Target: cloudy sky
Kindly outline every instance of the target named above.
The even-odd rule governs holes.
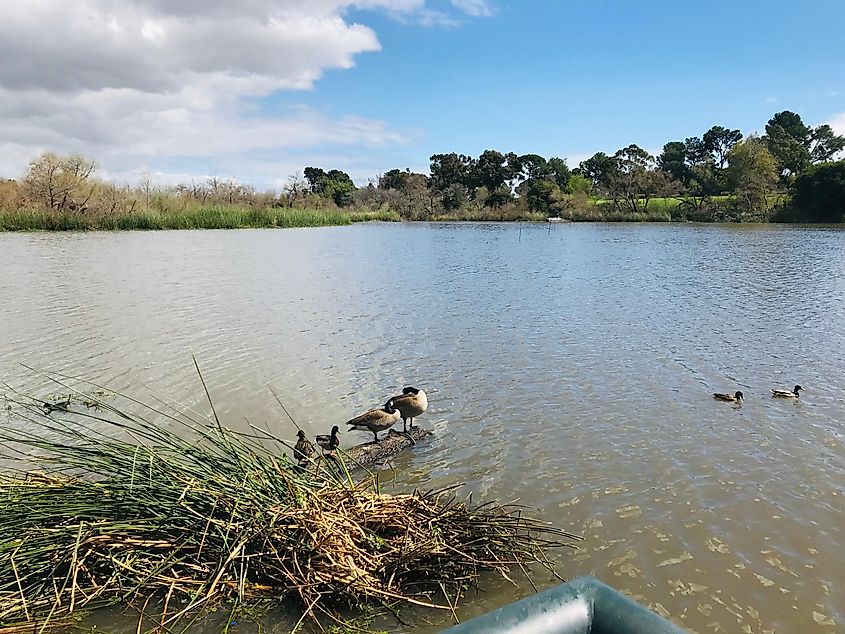
[[[430,154],[453,151],[476,155],[486,149],[567,157],[571,166],[598,150],[610,152],[634,142],[655,152],[667,141],[698,134],[715,124],[760,132],[773,112],[790,108],[811,124],[829,122],[845,134],[845,3],[840,0],[767,0],[687,2],[649,0],[217,0],[0,0],[0,177],[17,177],[40,151],[80,152],[100,163],[102,176],[133,183],[145,172],[166,183],[215,174],[273,188],[307,165],[344,169],[360,182],[394,167],[426,171]]]

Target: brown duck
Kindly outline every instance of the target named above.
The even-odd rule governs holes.
[[[298,439],[293,449],[293,458],[301,465],[309,460],[315,454],[315,449],[312,443],[307,439],[304,430],[299,430],[297,435]]]

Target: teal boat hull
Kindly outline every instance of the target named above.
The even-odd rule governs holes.
[[[592,577],[584,576],[513,603],[461,624],[444,630],[441,634],[680,634],[685,632],[662,617]]]

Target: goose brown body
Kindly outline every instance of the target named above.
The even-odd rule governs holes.
[[[391,398],[390,401],[399,412],[403,421],[403,429],[407,431],[406,421],[411,420],[411,428],[413,428],[413,419],[426,411],[428,405],[427,396],[423,390],[412,387],[404,387],[402,394]]]
[[[392,401],[388,401],[383,408],[376,409],[372,409],[363,414],[352,419],[347,422],[351,429],[360,430],[368,430],[373,433],[375,442],[379,441],[378,436],[378,432],[386,430],[390,428],[398,422],[401,417],[400,412],[393,406]]]

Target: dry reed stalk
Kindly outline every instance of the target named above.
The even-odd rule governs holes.
[[[14,424],[0,431],[2,445],[26,465],[0,478],[0,630],[64,618],[80,610],[145,601],[143,613],[161,630],[232,600],[236,605],[269,599],[299,598],[304,617],[317,621],[337,605],[408,604],[454,611],[461,595],[488,570],[508,578],[513,565],[526,574],[529,564],[538,564],[555,573],[545,553],[548,548],[571,545],[578,537],[523,515],[522,508],[489,504],[474,506],[455,497],[454,488],[400,495],[380,494],[369,479],[355,484],[341,458],[342,474],[324,468],[315,473],[298,470],[272,434],[243,434],[226,429],[218,419],[160,410],[126,398],[141,414],[109,404],[94,411],[80,407],[45,413],[38,402],[18,394],[12,396]],[[151,597],[164,598],[161,615],[149,617],[146,608]],[[80,392],[78,398],[97,402],[97,398]]]

